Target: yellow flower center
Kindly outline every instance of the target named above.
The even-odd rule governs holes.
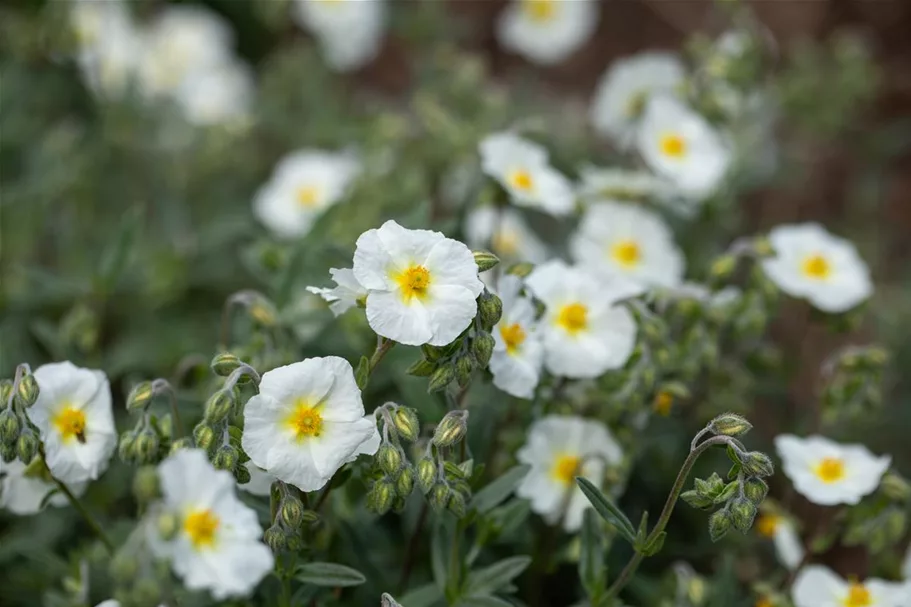
[[[518,322],[510,325],[501,325],[500,330],[501,335],[506,345],[507,353],[511,355],[515,353],[524,341],[526,337],[526,333]]]
[[[755,603],[755,607],[774,607],[774,605],[770,599],[766,597],[762,597]]]
[[[297,441],[301,441],[309,437],[318,437],[321,432],[323,420],[317,408],[310,403],[310,401],[303,399],[299,399],[295,404],[294,411],[286,418],[286,424],[295,432]]]
[[[641,115],[644,109],[647,98],[647,93],[643,91],[639,91],[630,95],[626,108],[626,113],[628,118],[632,119]]]
[[[552,474],[554,478],[564,484],[568,485],[574,482],[574,478],[578,475],[582,459],[576,455],[563,454],[557,458],[553,467]]]
[[[423,266],[417,265],[413,265],[393,277],[400,287],[402,300],[408,302],[415,297],[421,300],[426,298],[428,289],[431,283],[432,278],[428,269]]]
[[[528,18],[537,22],[546,22],[552,20],[556,15],[557,8],[556,5],[556,0],[523,0],[522,7]]]
[[[518,251],[520,239],[516,232],[509,230],[500,230],[491,238],[491,245],[494,251],[502,255],[515,255]]]
[[[205,509],[200,509],[192,512],[185,517],[183,526],[185,532],[188,536],[194,548],[198,550],[211,547],[215,544],[216,538],[216,533],[220,523],[219,519],[211,510]]]
[[[834,483],[844,478],[845,474],[845,465],[843,460],[839,458],[826,457],[815,466],[815,474],[825,483]]]
[[[861,584],[853,583],[849,586],[848,595],[843,602],[844,607],[869,607],[873,605],[873,599],[869,590]]]
[[[642,257],[642,251],[638,244],[632,240],[621,240],[612,245],[610,253],[612,258],[619,264],[624,267],[631,268],[639,264]]]
[[[533,189],[534,183],[533,179],[530,173],[523,169],[518,169],[511,172],[508,178],[508,181],[511,186],[519,190],[527,192]]]
[[[831,274],[831,266],[828,260],[820,254],[811,254],[804,258],[802,265],[803,272],[808,278],[819,280],[826,280]]]
[[[770,538],[774,536],[781,520],[780,516],[769,514],[764,514],[759,517],[756,524],[757,533],[765,537]]]
[[[301,186],[296,191],[295,196],[297,204],[301,207],[307,209],[311,209],[317,206],[318,202],[319,190],[316,186]]]
[[[669,415],[673,405],[674,400],[673,395],[665,391],[661,391],[656,394],[653,404],[654,410],[660,415],[665,417]]]
[[[74,438],[81,443],[86,443],[85,433],[86,419],[84,412],[69,405],[67,405],[56,414],[53,418],[53,423],[62,436],[64,442],[68,442]]]
[[[687,152],[687,144],[684,138],[677,134],[673,133],[667,133],[662,136],[660,142],[660,147],[661,151],[664,155],[678,160],[683,158]]]
[[[560,326],[570,334],[574,334],[587,328],[588,321],[587,317],[588,311],[585,305],[578,303],[572,303],[563,306],[558,314],[556,324]]]

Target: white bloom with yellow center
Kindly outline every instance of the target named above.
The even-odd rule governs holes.
[[[584,510],[591,505],[574,480],[578,476],[584,477],[600,488],[607,467],[621,464],[623,454],[621,448],[606,426],[599,422],[574,416],[562,416],[548,415],[537,421],[530,428],[526,444],[516,453],[518,461],[532,467],[517,489],[517,495],[531,501],[531,509],[542,516],[550,524],[561,524],[569,532],[577,531],[581,526]]]
[[[299,25],[313,34],[317,39],[330,67],[338,71],[349,71],[357,69],[370,62],[378,53],[381,47],[385,30],[386,9],[384,0],[295,0],[293,16]]]
[[[357,280],[352,269],[348,268],[341,269],[331,268],[329,272],[337,287],[332,288],[324,288],[308,286],[306,291],[321,296],[329,305],[330,309],[336,317],[358,305],[358,300],[366,299],[367,291]]]
[[[520,213],[510,208],[498,208],[489,205],[474,208],[466,217],[465,230],[468,245],[474,249],[488,249],[504,261],[526,261],[534,263],[542,262],[547,256],[546,246],[528,226]]]
[[[503,11],[497,23],[497,35],[500,42],[505,48],[518,54],[533,62],[548,65],[561,62],[582,46],[591,36],[597,26],[599,15],[598,1],[589,0],[513,0]]]
[[[547,151],[542,147],[509,132],[501,132],[488,135],[479,145],[483,171],[502,185],[510,195],[513,203],[519,206],[533,207],[554,215],[566,215],[575,208],[575,195],[572,184],[565,176],[550,165]]]
[[[111,456],[117,444],[117,433],[114,423],[110,387],[105,374],[100,371],[79,368],[68,361],[43,365],[33,372],[40,390],[37,402],[27,410],[28,417],[39,430],[49,470],[54,477],[66,483],[74,483],[97,479],[106,469]]]
[[[803,560],[805,551],[799,535],[793,521],[787,517],[776,513],[768,512],[762,514],[756,521],[755,528],[759,534],[773,541],[778,559],[786,567],[790,570],[795,569]]]
[[[780,435],[774,440],[777,450],[782,460],[783,470],[799,493],[813,503],[822,505],[857,504],[864,497],[876,490],[883,475],[891,464],[891,456],[875,457],[865,446],[857,444],[843,445],[820,436],[801,438],[791,435]]]
[[[0,461],[0,509],[5,509],[17,515],[30,515],[40,511],[42,503],[49,493],[58,489],[56,484],[42,476],[43,466],[26,466],[17,459],[7,463]],[[66,496],[58,491],[48,499],[47,504],[56,507],[65,506],[69,504]],[[88,484],[84,482],[66,484],[75,497],[81,496]]]
[[[546,368],[554,375],[576,378],[596,377],[609,370],[622,367],[632,353],[636,341],[637,327],[632,315],[626,307],[615,305],[619,301],[639,294],[643,291],[640,285],[619,278],[610,280],[589,270],[568,266],[561,261],[551,261],[537,267],[526,280],[526,286],[546,307],[539,329],[543,334]]]
[[[159,536],[159,525],[148,525],[149,545],[156,557],[170,560],[172,568],[189,590],[208,590],[217,600],[248,595],[272,569],[274,562],[272,553],[260,540],[263,533],[256,512],[242,503],[236,495],[234,477],[228,472],[215,469],[201,449],[182,449],[171,455],[158,466],[162,499],[155,510],[159,515],[173,517],[176,531],[167,537]]]
[[[908,586],[877,579],[869,579],[863,582],[844,580],[828,568],[818,565],[809,565],[799,571],[792,587],[791,594],[795,607],[905,607],[911,604],[911,590]]]
[[[684,271],[684,256],[675,243],[670,229],[659,215],[640,206],[613,202],[602,202],[590,205],[583,215],[578,231],[571,237],[570,250],[575,261],[610,276],[621,276],[648,286],[673,287],[681,283]]]
[[[726,142],[704,118],[676,98],[668,95],[651,96],[647,104],[637,136],[638,150],[649,167],[658,175],[671,182],[683,197],[700,199],[712,195],[726,175],[732,159],[732,154]]]
[[[641,201],[651,199],[657,199],[662,200],[670,195],[671,189],[668,183],[645,171],[616,168],[605,168],[593,166],[584,166],[579,171],[580,180],[577,190],[579,196],[583,201],[594,202],[605,200],[628,201]]]
[[[188,121],[194,124],[205,126],[234,122],[242,123],[248,116],[254,92],[254,84],[252,72],[246,64],[237,60],[230,60],[223,63],[198,75],[185,83],[176,91],[176,100]]]
[[[590,111],[591,122],[597,131],[612,138],[624,150],[633,144],[640,119],[651,96],[655,94],[673,94],[683,83],[685,76],[684,66],[676,55],[660,52],[646,52],[615,61],[601,77]]]
[[[366,313],[369,326],[379,335],[407,345],[423,345],[443,346],[450,343],[470,324],[477,312],[476,299],[484,288],[472,253],[463,243],[444,237],[442,233],[426,230],[409,230],[390,220],[377,229],[371,229],[358,237],[353,266],[354,277],[367,289]]]
[[[280,161],[269,180],[256,194],[253,210],[258,219],[278,236],[285,238],[293,238],[306,235],[320,215],[343,198],[362,168],[354,154],[305,149],[289,154]]]
[[[502,302],[502,312],[501,319],[492,331],[495,341],[495,345],[489,365],[494,385],[508,394],[521,398],[531,399],[539,380],[544,356],[544,347],[537,329],[536,312],[535,305],[531,299],[521,295],[522,281],[515,275],[505,275],[499,279],[499,296]]]
[[[814,306],[825,312],[834,313],[844,312],[860,304],[872,294],[873,288],[868,268],[851,242],[833,235],[816,223],[778,226],[769,233],[769,240],[774,252],[773,256],[762,260],[762,267],[769,278],[784,292],[791,296],[805,298]]]
[[[379,436],[373,416],[366,416],[352,366],[339,356],[309,359],[274,369],[263,374],[259,394],[252,397],[245,406],[242,445],[252,463],[276,478],[306,491],[322,489],[342,465],[355,459],[360,454],[374,454],[379,446]]]

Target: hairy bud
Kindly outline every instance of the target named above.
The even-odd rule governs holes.
[[[7,444],[3,443],[5,444],[0,444],[0,459],[5,463],[9,463],[17,459],[18,455],[17,450],[15,443],[11,444]]]
[[[288,534],[278,525],[273,525],[264,532],[263,539],[264,543],[275,553],[283,551],[288,545]]]
[[[730,513],[725,509],[721,509],[712,514],[709,519],[709,531],[712,542],[716,542],[725,536],[732,526],[732,519]]]
[[[20,461],[26,465],[30,464],[37,454],[40,444],[38,439],[34,432],[30,429],[26,427],[20,435],[16,444],[17,454]]]
[[[450,491],[448,487],[445,483],[437,483],[432,488],[428,497],[428,501],[433,509],[438,512],[442,512],[447,507],[450,496]]]
[[[229,352],[225,352],[216,355],[212,360],[210,364],[210,367],[215,374],[222,377],[228,377],[239,367],[244,363],[234,354]]]
[[[15,450],[16,443],[19,436],[20,428],[20,422],[17,416],[10,408],[0,412],[0,443],[13,446]]]
[[[488,333],[481,332],[476,336],[472,342],[472,352],[478,362],[479,368],[486,368],[492,355],[495,344],[495,339]]]
[[[372,509],[378,514],[382,515],[389,511],[396,496],[394,484],[386,480],[380,480],[375,483],[371,491],[372,495],[372,500],[368,499],[368,505],[372,505]]]
[[[26,374],[21,377],[18,387],[18,392],[17,396],[20,402],[26,408],[31,407],[37,400],[39,393],[39,389],[37,381],[32,374]]]
[[[239,458],[239,454],[237,449],[229,444],[227,444],[220,447],[216,452],[213,458],[213,466],[217,469],[230,471],[237,465]]]
[[[408,497],[414,489],[414,472],[411,466],[406,466],[401,471],[395,481],[395,486],[397,494],[401,497]]]
[[[463,518],[466,513],[466,500],[462,493],[453,490],[450,494],[447,506],[450,511],[458,518]]]
[[[420,434],[420,424],[416,412],[413,408],[403,407],[397,407],[392,416],[394,426],[400,437],[409,442],[414,442]]]
[[[144,381],[135,385],[127,397],[126,402],[126,408],[131,411],[146,407],[151,401],[155,394],[152,381]]]
[[[12,395],[13,383],[10,379],[4,379],[0,381],[0,410],[2,410],[6,407],[11,396]]]
[[[215,432],[213,428],[203,423],[200,423],[194,428],[193,435],[196,446],[208,451],[213,445],[215,437]]]
[[[437,467],[433,459],[429,457],[424,457],[417,463],[417,479],[420,490],[425,494],[429,492],[433,485],[436,479]]]
[[[760,504],[765,498],[768,492],[769,488],[765,481],[759,478],[752,477],[746,480],[743,487],[745,496],[755,504]]]
[[[300,500],[296,498],[287,497],[281,501],[280,514],[282,520],[287,527],[291,529],[297,529],[304,523],[304,514],[305,510]]]
[[[447,447],[452,445],[464,438],[467,433],[467,422],[468,412],[464,410],[458,410],[447,413],[436,428],[432,440],[433,444],[439,447]]]
[[[523,278],[527,277],[533,271],[535,266],[528,262],[521,262],[514,264],[507,269],[507,274],[514,275]]]
[[[403,458],[401,451],[395,446],[386,443],[380,447],[376,454],[376,460],[379,464],[381,469],[388,475],[395,475],[402,466]]]
[[[743,456],[742,461],[743,470],[747,475],[752,476],[764,477],[771,476],[774,472],[774,466],[772,460],[766,454],[759,452],[749,452]]]
[[[193,444],[191,439],[187,437],[183,437],[172,441],[170,448],[169,453],[172,454],[182,449],[192,448]]]
[[[224,420],[232,413],[236,403],[234,390],[230,389],[224,389],[216,392],[209,398],[205,405],[204,414],[205,420],[210,424],[215,424]]]
[[[132,430],[122,432],[118,447],[118,454],[121,460],[126,463],[130,463],[134,461],[135,457],[133,449],[136,438],[136,433]]]
[[[406,370],[406,374],[418,377],[429,377],[437,368],[433,362],[421,357]]]
[[[479,272],[483,272],[494,268],[500,261],[498,257],[492,253],[485,251],[474,251],[473,256]]]
[[[148,503],[156,499],[160,496],[160,481],[157,470],[154,466],[147,465],[138,469],[134,475],[132,489],[137,502],[142,503]]]
[[[723,413],[715,418],[709,423],[708,427],[711,432],[718,435],[733,436],[738,436],[746,433],[752,428],[752,424],[743,417],[734,413]]]
[[[470,356],[460,356],[456,362],[456,379],[459,386],[463,388],[467,386],[471,379],[471,373],[473,369],[473,363]]]
[[[152,430],[147,428],[140,432],[136,437],[133,445],[132,452],[136,460],[142,463],[153,463],[156,461],[160,444],[157,434]]]
[[[479,316],[481,324],[489,332],[499,321],[502,315],[502,302],[499,297],[485,290],[478,298],[478,304]]]
[[[729,509],[733,526],[742,533],[747,533],[751,528],[757,512],[757,507],[752,501],[746,498],[736,498],[730,502]]]
[[[444,390],[455,377],[455,369],[453,364],[446,364],[439,367],[431,374],[428,385],[428,392],[432,393]]]

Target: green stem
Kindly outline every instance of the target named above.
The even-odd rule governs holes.
[[[113,555],[115,549],[114,544],[79,500],[62,481],[52,476],[53,480],[59,489],[66,497],[69,502],[80,514],[105,546],[109,554]]]
[[[447,600],[451,600],[449,595],[454,594],[460,586],[461,582],[460,578],[461,574],[461,561],[459,543],[460,538],[464,531],[462,519],[457,523],[453,537],[451,547],[448,579],[446,583],[447,591]]]
[[[376,348],[369,361],[368,369],[372,373],[375,368],[396,343],[395,341],[381,337],[380,343],[378,343]]]
[[[649,534],[645,541],[645,545],[651,544],[658,535],[663,532],[666,527],[691,470],[700,455],[713,446],[731,443],[730,437],[724,436],[715,436],[696,446],[690,453],[684,462],[679,472],[658,520],[655,526]],[[608,590],[606,596],[611,599],[616,596],[628,583],[644,558],[643,554],[637,551]]]

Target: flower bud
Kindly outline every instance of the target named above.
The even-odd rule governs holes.
[[[13,383],[10,379],[4,379],[0,381],[0,410],[3,410],[7,405],[12,394]]]
[[[187,437],[183,437],[172,441],[170,448],[169,453],[173,454],[182,449],[188,449],[194,447],[191,439]]]
[[[490,331],[499,321],[502,315],[502,302],[498,296],[485,290],[478,298],[478,308],[480,321],[485,330]]]
[[[154,466],[146,465],[138,469],[134,475],[132,489],[137,502],[142,503],[148,503],[156,499],[160,496],[160,481],[157,470]]]
[[[277,524],[268,528],[264,533],[263,537],[263,541],[275,554],[282,551],[288,546],[288,534]]]
[[[774,466],[772,461],[766,454],[759,452],[748,452],[742,459],[743,470],[747,475],[752,476],[764,477],[771,476],[774,472]]]
[[[417,479],[420,490],[425,494],[429,492],[433,485],[436,479],[437,467],[433,459],[429,457],[424,457],[417,463]]]
[[[446,364],[437,368],[430,376],[428,387],[428,392],[432,393],[444,390],[455,377],[455,367],[451,364]]]
[[[450,496],[450,491],[448,487],[445,483],[436,483],[429,493],[428,500],[433,509],[438,512],[442,512],[447,507]]]
[[[402,465],[403,457],[401,451],[395,446],[386,443],[380,447],[376,454],[376,459],[379,464],[381,469],[388,475],[394,475],[398,472]]]
[[[230,389],[223,389],[214,393],[206,402],[204,412],[204,418],[208,423],[213,425],[226,419],[232,412],[236,404],[234,391]]]
[[[435,364],[427,359],[421,358],[411,365],[406,371],[407,374],[418,377],[427,377],[431,375],[436,368]]]
[[[20,435],[16,444],[17,454],[20,461],[26,465],[30,464],[37,454],[40,444],[38,439],[34,432],[30,429],[26,427]]]
[[[424,344],[420,348],[425,359],[432,362],[438,361],[441,357],[442,352],[440,348]]]
[[[769,488],[765,481],[759,478],[752,477],[746,480],[743,487],[745,496],[755,504],[760,504],[765,498],[768,492]]]
[[[456,379],[459,386],[463,388],[467,386],[471,379],[471,373],[473,369],[473,364],[470,356],[460,356],[456,362]]]
[[[732,523],[732,519],[727,509],[721,509],[712,514],[709,519],[709,531],[711,539],[714,542],[718,541],[730,530]]]
[[[500,261],[498,257],[492,253],[485,251],[474,251],[473,256],[479,272],[483,272],[494,268]]]
[[[10,408],[0,412],[0,443],[13,446],[14,450],[19,435],[20,427],[20,422],[17,415]]]
[[[180,526],[180,522],[174,514],[168,513],[164,513],[159,516],[156,521],[156,528],[159,535],[165,541],[169,540],[175,537],[178,532]]]
[[[5,463],[9,463],[18,458],[18,454],[15,442],[12,444],[0,444],[0,459]]]
[[[893,500],[900,501],[907,501],[911,500],[911,484],[899,475],[888,471],[882,478],[881,485],[884,494]]]
[[[386,480],[380,480],[375,483],[371,491],[372,495],[372,500],[368,500],[368,506],[372,506],[373,511],[380,515],[386,514],[392,506],[396,496],[394,484]]]
[[[152,463],[156,461],[160,444],[157,434],[152,430],[147,428],[139,433],[134,442],[132,451],[136,459],[142,463]]]
[[[263,296],[258,294],[249,305],[247,309],[248,313],[256,322],[265,327],[270,327],[275,325],[277,318],[277,313],[273,304]]]
[[[467,433],[467,422],[468,412],[463,410],[458,410],[447,413],[436,428],[432,440],[433,444],[439,447],[448,447],[460,441]]]
[[[420,434],[420,424],[416,412],[413,408],[403,407],[397,407],[392,416],[394,426],[400,437],[409,442],[414,442]]]
[[[230,471],[237,465],[239,458],[239,454],[236,448],[228,444],[227,444],[220,447],[216,452],[213,458],[213,466],[217,469]]]
[[[488,333],[481,332],[476,336],[472,342],[472,351],[477,361],[480,368],[486,368],[492,355],[495,344],[495,339]]]
[[[746,498],[738,498],[731,500],[729,509],[733,526],[742,533],[747,533],[751,527],[757,511],[756,505],[750,500]]]
[[[126,407],[128,411],[131,411],[146,407],[154,397],[155,393],[152,381],[144,381],[135,385],[129,394],[126,400]]]
[[[139,564],[136,558],[125,551],[121,551],[112,558],[109,567],[109,574],[116,582],[129,582],[135,579],[139,568]]]
[[[235,466],[232,470],[235,479],[238,484],[246,484],[250,482],[251,476],[248,470],[245,466]]]
[[[774,254],[774,249],[768,238],[764,237],[757,237],[752,244],[753,251],[760,257],[767,257]]]
[[[712,420],[708,426],[709,430],[714,434],[735,437],[746,433],[752,428],[752,424],[743,417],[734,413],[723,413]]]
[[[140,605],[156,605],[160,603],[161,599],[161,586],[159,581],[153,578],[147,577],[143,577],[135,581],[131,595],[131,600],[133,604]]]
[[[295,497],[287,497],[281,501],[280,516],[285,525],[290,529],[297,529],[302,525],[304,518],[304,507],[300,500]]]
[[[730,254],[724,254],[715,259],[711,265],[710,272],[713,278],[720,281],[729,277],[735,269],[737,264],[737,257]]]
[[[244,363],[234,354],[229,352],[225,352],[216,355],[210,363],[210,367],[215,374],[222,377],[228,377],[239,367]]]
[[[454,491],[450,493],[447,508],[458,518],[463,518],[466,513],[466,501],[464,496],[459,491]]]
[[[213,428],[203,423],[199,423],[194,429],[193,434],[196,446],[205,450],[209,450],[212,446],[215,438],[215,432]]]
[[[129,430],[122,433],[120,439],[118,447],[118,454],[121,460],[126,463],[131,463],[135,458],[133,449],[136,438],[136,434],[134,430]]]
[[[406,466],[401,471],[395,481],[395,486],[397,494],[401,497],[408,497],[414,489],[414,472],[411,466]]]
[[[527,277],[534,269],[535,265],[528,262],[519,262],[509,267],[507,274],[513,275],[517,276],[521,278]]]
[[[37,400],[39,393],[39,387],[35,377],[31,374],[24,374],[21,378],[18,387],[18,392],[17,396],[19,400],[25,408],[31,407]]]

